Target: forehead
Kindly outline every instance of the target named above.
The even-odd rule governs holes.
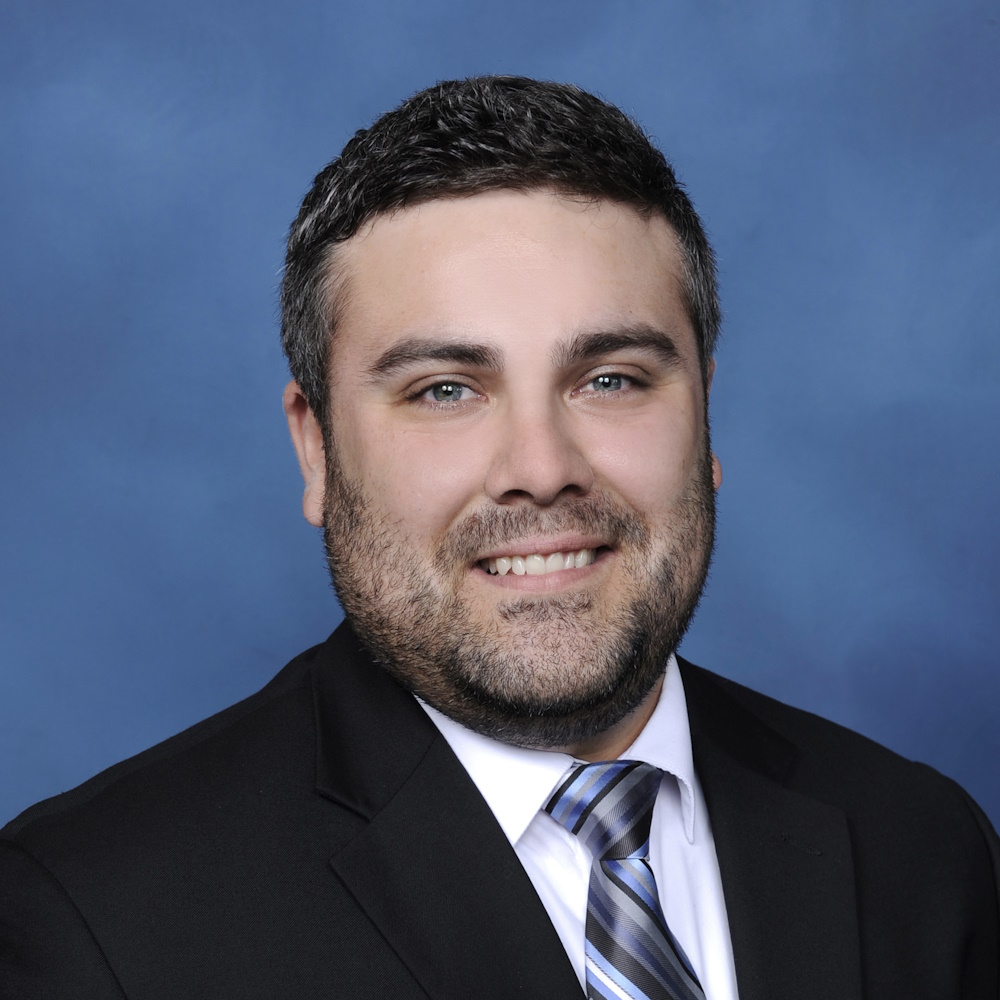
[[[340,358],[383,348],[388,340],[418,336],[477,338],[503,348],[527,337],[538,343],[589,328],[645,325],[682,331],[695,347],[681,292],[683,268],[678,239],[664,218],[655,213],[646,218],[630,207],[616,202],[575,199],[546,189],[528,192],[501,191],[425,202],[376,218],[339,249],[335,263],[339,308],[333,353]]]

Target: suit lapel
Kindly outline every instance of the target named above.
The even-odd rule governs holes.
[[[682,668],[691,724],[696,767],[709,810],[724,889],[741,1000],[847,1000],[861,997],[861,971],[853,865],[847,820],[841,810],[792,789],[798,751],[735,700],[715,677],[685,663]]]
[[[526,995],[579,999],[580,986],[553,927],[523,868],[485,801],[445,741],[415,701],[369,659],[350,632],[343,626],[331,640],[331,662],[315,672],[318,738],[317,791],[367,820],[355,837],[334,853],[329,865],[426,992],[434,998],[475,996],[487,1000]]]
[[[313,675],[317,722],[317,792],[361,817],[360,832],[332,855],[330,867],[432,999],[475,996],[487,1000],[523,995],[579,999],[580,986],[541,902],[489,808],[447,744],[414,699],[373,663],[346,625],[334,634]],[[797,750],[734,699],[721,680],[682,661],[696,766],[709,810],[724,888],[741,1000],[849,1000],[862,997],[853,867],[847,822],[840,810],[793,789]]]

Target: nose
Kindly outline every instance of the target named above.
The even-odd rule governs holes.
[[[486,491],[495,502],[506,504],[526,499],[544,507],[570,495],[585,495],[594,486],[594,472],[572,423],[572,418],[555,403],[549,406],[541,406],[498,414],[500,427],[494,455],[487,474]]]

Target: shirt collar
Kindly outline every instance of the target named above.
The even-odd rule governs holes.
[[[671,653],[658,701],[650,718],[630,748],[622,754],[623,758],[647,762],[676,777],[680,794],[682,818],[686,839],[693,844],[695,833],[695,786],[696,782],[689,722],[682,679],[676,657]]]
[[[522,748],[503,743],[473,732],[417,699],[456,754],[490,807],[511,844],[515,845],[539,810],[543,808],[560,778],[575,760],[565,753]],[[687,840],[693,843],[695,824],[694,768],[685,695],[676,658],[671,654],[658,701],[648,723],[622,758],[645,761],[676,777],[681,799],[681,815]]]

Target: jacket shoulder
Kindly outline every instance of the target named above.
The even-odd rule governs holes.
[[[13,842],[30,851],[58,841],[61,830],[70,833],[73,842],[81,844],[89,827],[108,830],[126,818],[132,827],[146,818],[154,826],[169,812],[188,811],[205,798],[219,800],[235,793],[253,777],[262,763],[268,771],[276,766],[275,748],[269,745],[276,733],[299,732],[308,744],[312,739],[312,698],[309,677],[322,646],[315,646],[296,657],[261,690],[156,745],[110,767],[75,788],[34,804],[0,829],[0,839]],[[297,741],[283,738],[278,756],[287,772],[288,756]]]
[[[773,777],[841,808],[857,820],[887,827],[897,823],[929,831],[939,826],[942,840],[961,838],[963,833],[981,849],[984,838],[997,876],[1000,872],[1000,842],[989,820],[961,785],[926,764],[913,761],[847,727],[754,690],[728,678],[681,660],[694,737],[706,736],[736,756],[743,754],[748,740],[769,748],[781,744],[772,757],[783,762]]]
[[[322,750],[320,689],[346,715],[352,706],[352,692],[340,677],[350,670],[351,642],[345,638],[313,648],[292,661],[261,691],[156,746],[105,771],[79,787],[34,806],[0,831],[0,996],[35,998],[89,997],[118,1000],[125,996],[317,997],[329,994],[330,983],[354,982],[359,998],[422,996],[412,976],[331,868],[331,860],[364,829],[365,819],[324,795],[317,778]],[[342,740],[352,760],[334,759],[331,768],[350,771],[356,748]]]

